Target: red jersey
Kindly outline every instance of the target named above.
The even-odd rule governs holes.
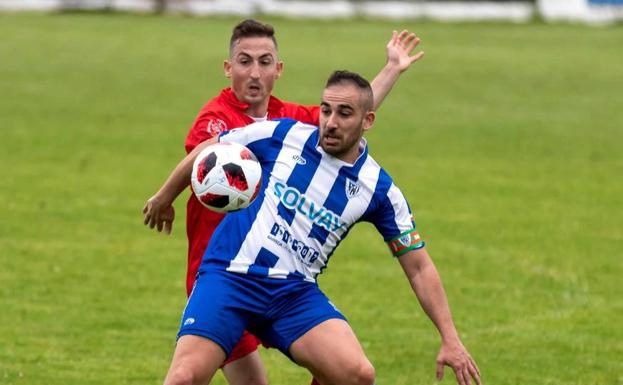
[[[202,108],[188,134],[185,143],[187,153],[191,152],[198,144],[219,134],[220,132],[248,125],[255,121],[243,112],[250,106],[239,101],[236,97],[231,88],[226,88],[216,97],[212,99]],[[214,212],[204,207],[192,193],[187,204],[187,221],[186,226],[189,245],[188,256],[187,281],[187,295],[191,292],[197,271],[208,243],[215,229],[225,215]],[[270,95],[268,107],[268,119],[283,118],[291,118],[306,123],[318,125],[319,121],[319,106],[304,106],[282,101]]]

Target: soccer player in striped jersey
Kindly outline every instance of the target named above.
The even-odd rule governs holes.
[[[441,334],[441,347],[437,357],[437,378],[442,379],[444,365],[452,366],[459,384],[480,383],[479,369],[460,340],[454,325],[441,281],[418,233],[407,202],[391,178],[368,153],[367,143],[362,136],[375,120],[372,104],[372,91],[368,82],[357,74],[338,70],[329,79],[322,95],[319,128],[288,119],[257,123],[221,134],[218,141],[242,143],[253,151],[262,165],[264,177],[261,193],[250,207],[227,215],[216,231],[205,253],[196,283],[183,315],[177,345],[165,384],[203,384],[209,382],[244,330],[249,330],[307,369],[324,385],[374,384],[375,373],[354,333],[341,313],[318,288],[316,280],[340,242],[358,221],[368,221],[374,224],[398,260],[423,308]],[[151,225],[161,225],[160,215],[187,186],[195,156],[212,140],[200,145],[179,164],[160,190],[148,201],[145,220]]]
[[[306,106],[281,100],[272,95],[273,86],[282,73],[284,64],[279,58],[274,27],[255,20],[244,20],[233,28],[228,59],[224,61],[224,71],[227,78],[231,80],[231,86],[226,88],[217,96],[211,99],[200,111],[186,138],[185,148],[188,153],[202,142],[230,129],[245,126],[257,121],[288,117],[318,126],[319,110],[318,105]],[[192,193],[187,202],[186,228],[188,239],[188,258],[186,282],[187,296],[191,291],[204,253],[214,231],[224,216],[202,206]],[[386,48],[387,62],[372,82],[375,107],[379,106],[402,72],[421,57],[423,52],[412,53],[419,43],[419,38],[404,29],[400,34],[395,30]],[[268,383],[264,367],[257,351],[258,339],[246,331],[223,365],[223,372],[230,385],[264,385]],[[171,220],[164,222],[164,231],[170,232],[174,211],[170,211]]]

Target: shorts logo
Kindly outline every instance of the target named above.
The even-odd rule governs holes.
[[[360,189],[360,185],[358,182],[347,178],[346,180],[345,189],[346,195],[349,199],[354,197],[359,194]]]
[[[301,165],[305,165],[307,160],[300,155],[294,154],[296,155],[293,155],[292,159],[295,160],[297,164]]]
[[[195,319],[193,318],[187,318],[184,322],[183,324],[184,326],[191,325],[195,322]]]
[[[210,120],[207,125],[206,130],[209,134],[212,137],[216,136],[227,129],[227,125],[226,124],[223,120],[219,119],[214,119],[216,120]]]

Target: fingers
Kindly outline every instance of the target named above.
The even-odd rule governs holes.
[[[436,367],[436,377],[438,381],[441,381],[443,379],[444,373],[444,363],[439,361],[438,360]]]
[[[389,47],[391,46],[395,46],[397,43],[397,39],[398,33],[395,29],[393,32],[392,30],[392,36],[387,46]]]
[[[173,224],[171,220],[168,220],[164,222],[164,230],[167,235],[170,235],[172,230],[172,226]]]
[[[163,228],[164,221],[162,220],[158,220],[156,223],[157,230],[158,232],[162,232]]]
[[[420,51],[415,55],[410,58],[412,64],[413,63],[421,59],[424,55],[424,51]]]
[[[469,373],[474,380],[475,380],[477,385],[481,385],[480,372],[476,364],[470,356],[470,358],[468,364],[468,369]]]
[[[148,201],[144,207],[143,209],[144,217],[144,225],[146,225],[151,229],[153,229],[159,221],[159,219],[158,210],[154,210],[152,206],[150,201]]]
[[[469,376],[466,377],[463,368],[457,367],[453,367],[453,368],[457,382],[460,385],[470,385],[469,380]]]
[[[399,43],[403,43],[404,40],[409,37],[410,33],[405,29],[406,30],[402,30],[398,36],[397,42],[398,41]]]
[[[421,39],[414,34],[412,34],[412,37],[414,37],[407,42],[405,42],[406,48],[408,52],[412,52],[417,46],[421,41]]]
[[[419,42],[419,38],[413,33],[409,33],[404,39],[404,41],[402,41],[403,46],[409,51],[413,49]]]
[[[455,373],[456,378],[459,385],[472,385],[472,377],[477,385],[481,385],[480,372],[472,358],[469,356],[467,361],[460,364],[453,365],[449,363],[447,364],[452,367]]]

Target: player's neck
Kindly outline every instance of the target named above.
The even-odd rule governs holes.
[[[268,107],[268,98],[267,100],[260,103],[249,105],[249,107],[245,110],[245,114],[253,118],[262,118],[266,116],[267,115]]]

